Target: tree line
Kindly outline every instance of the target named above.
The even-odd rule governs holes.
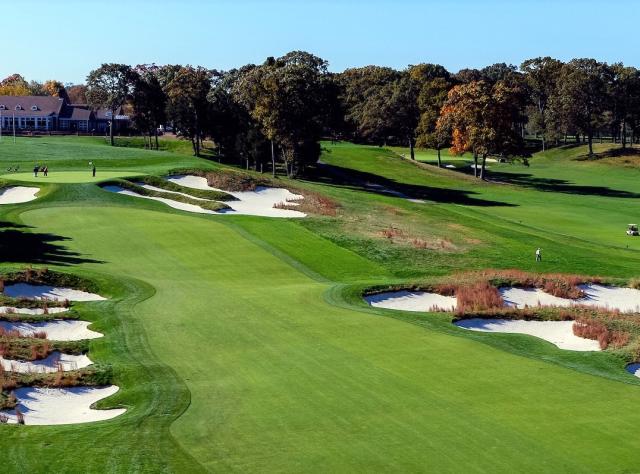
[[[203,139],[212,138],[219,152],[257,170],[283,168],[290,177],[300,174],[320,157],[320,138],[346,139],[364,143],[402,145],[408,147],[411,160],[415,158],[415,146],[437,149],[440,166],[440,151],[446,147],[456,154],[471,153],[476,161],[475,176],[484,177],[484,165],[488,156],[524,156],[527,135],[535,135],[542,149],[566,143],[568,138],[588,144],[589,154],[593,155],[593,141],[605,135],[624,147],[638,141],[640,121],[640,70],[619,63],[609,64],[592,59],[576,59],[564,62],[548,57],[526,60],[518,67],[501,62],[481,69],[464,69],[454,74],[437,64],[412,65],[403,70],[377,66],[352,68],[340,73],[330,72],[326,61],[307,52],[295,51],[278,58],[269,58],[261,65],[248,65],[228,71],[177,65],[141,65],[105,64],[90,73],[85,84],[67,88],[58,82],[28,83],[17,74],[0,82],[0,94],[24,95],[28,92],[64,96],[117,112],[123,106],[129,111],[136,129],[148,138],[149,147],[157,146],[157,129],[170,122],[179,136],[191,141],[195,155],[200,155]]]

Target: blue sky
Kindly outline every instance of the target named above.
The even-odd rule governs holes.
[[[0,15],[3,25],[3,45],[0,57],[0,78],[18,71],[28,79],[44,80],[53,78],[66,82],[82,82],[90,70],[104,62],[196,64],[212,68],[227,69],[249,63],[260,63],[269,55],[277,56],[295,49],[307,50],[328,60],[332,70],[339,71],[348,67],[376,64],[400,68],[422,62],[440,63],[452,71],[465,67],[480,67],[496,62],[520,63],[525,58],[549,55],[565,60],[575,57],[593,57],[610,62],[620,61],[640,67],[640,44],[636,24],[640,16],[640,2],[632,0],[583,1],[517,0],[455,0],[451,1],[411,0],[307,0],[292,1],[222,0],[101,0],[0,0]]]

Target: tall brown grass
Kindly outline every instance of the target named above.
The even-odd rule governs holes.
[[[574,321],[573,330],[574,335],[588,339],[597,340],[601,349],[604,350],[611,346],[616,349],[622,348],[628,344],[631,336],[628,332],[616,330],[611,330],[603,322],[582,317]]]
[[[457,314],[464,314],[470,312],[484,311],[494,308],[500,308],[504,306],[504,302],[497,288],[485,281],[481,281],[471,285],[458,287],[456,292],[457,306]]]

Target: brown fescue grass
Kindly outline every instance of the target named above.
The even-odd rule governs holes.
[[[611,330],[604,322],[592,319],[581,317],[574,322],[573,329],[574,335],[588,339],[597,340],[601,349],[606,350],[610,345],[615,349],[619,349],[625,346],[629,343],[631,336],[628,332],[615,330]]]
[[[451,282],[445,282],[445,284],[451,284],[466,285],[481,281],[488,282],[497,287],[512,287],[539,288],[550,294],[559,297],[573,299],[578,299],[584,296],[584,292],[579,288],[579,285],[590,283],[602,283],[602,278],[559,273],[551,274],[535,274],[515,269],[500,270],[490,269],[481,271],[463,272],[450,277]]]
[[[455,294],[457,302],[457,313],[462,315],[468,312],[475,312],[487,310],[494,308],[500,308],[504,306],[504,301],[499,293],[498,289],[486,282],[479,282],[472,285],[458,287]]]
[[[283,202],[274,204],[274,208],[290,210],[296,210],[308,214],[336,217],[340,206],[337,202],[319,193],[306,190],[302,190],[298,188],[291,188],[291,190],[297,194],[302,195],[304,199],[293,199]]]

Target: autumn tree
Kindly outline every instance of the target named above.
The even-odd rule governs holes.
[[[29,86],[28,82],[19,74],[13,74],[0,81],[0,95],[19,96],[30,95]]]
[[[452,152],[456,154],[472,152],[474,159],[474,176],[478,177],[478,156],[483,157],[479,178],[485,179],[486,159],[488,155],[508,156],[522,153],[523,139],[515,126],[521,119],[520,115],[522,96],[522,90],[506,81],[499,81],[493,85],[483,81],[476,81],[456,86],[450,90],[437,125],[439,133],[451,133]]]
[[[54,80],[46,80],[42,86],[42,89],[44,93],[51,96],[56,97],[62,98],[66,100],[70,100],[69,99],[67,92],[64,85],[60,81]]]
[[[69,103],[74,104],[88,104],[87,95],[87,86],[83,84],[73,84],[65,87],[69,102]]]
[[[90,72],[87,78],[87,97],[89,104],[95,107],[101,107],[109,110],[111,115],[110,138],[110,144],[114,147],[114,123],[117,113],[130,96],[132,89],[137,78],[135,71],[129,65],[111,63],[109,64],[104,64],[99,68]]]

